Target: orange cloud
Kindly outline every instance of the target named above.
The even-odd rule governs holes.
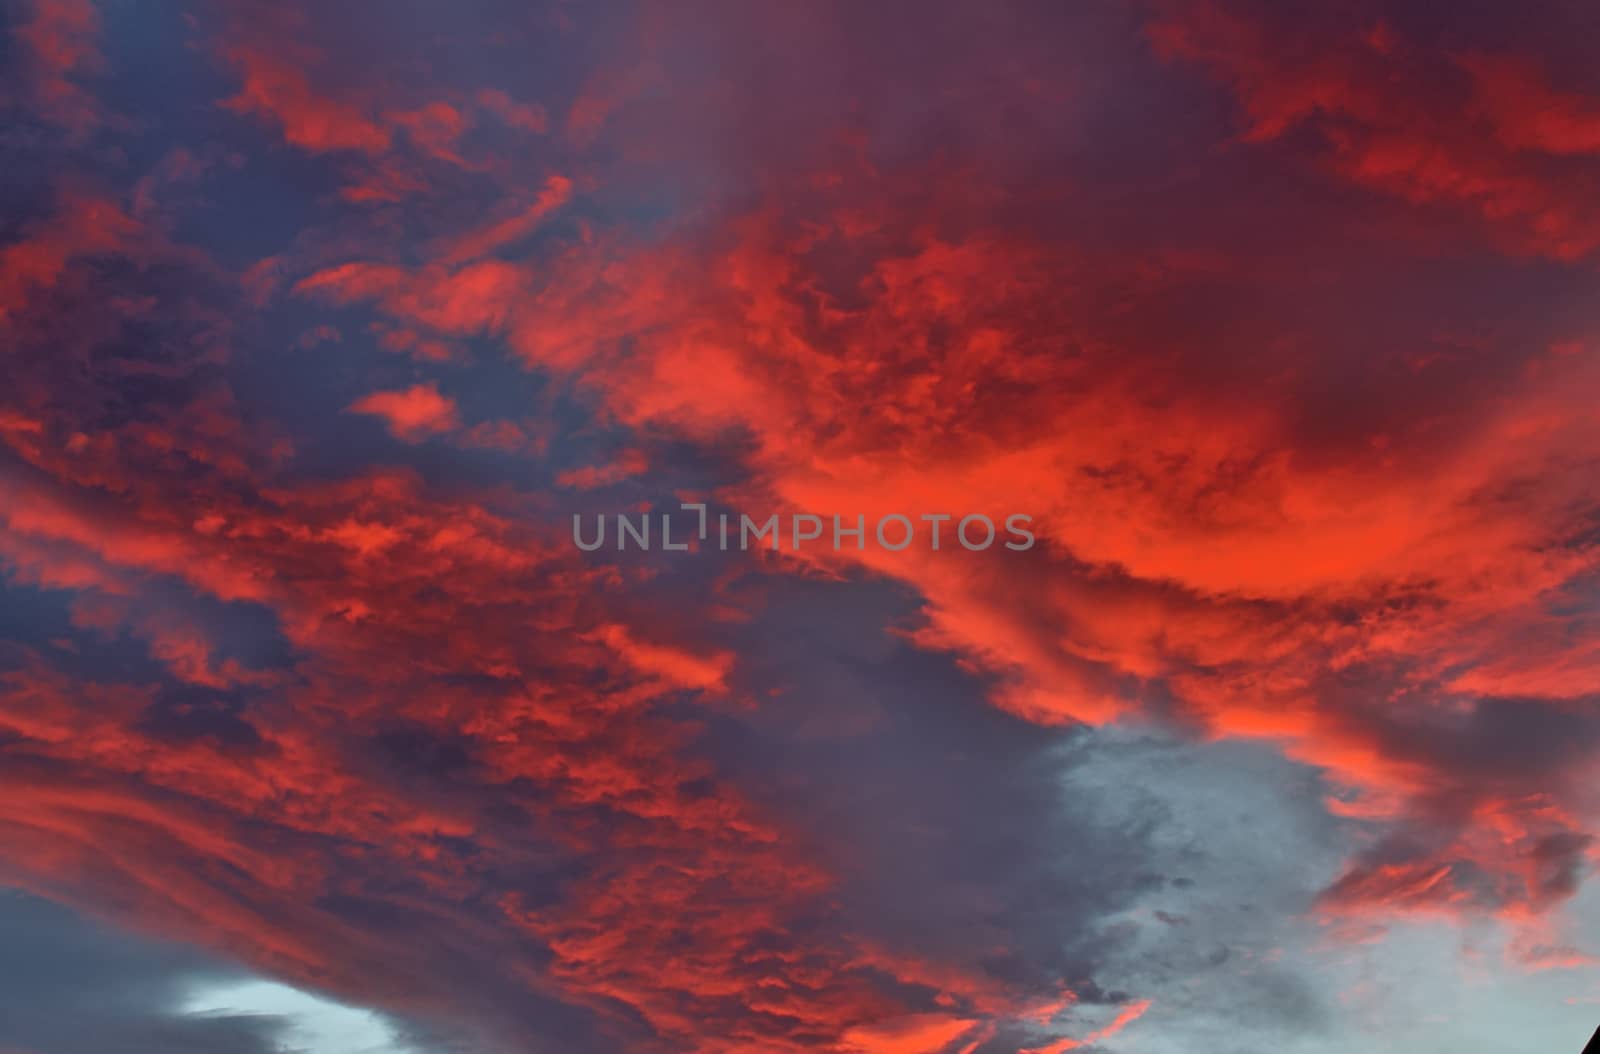
[[[884,1022],[851,1030],[843,1037],[844,1049],[859,1054],[938,1054],[972,1031],[978,1022],[935,1015],[922,1015],[915,1017]]]
[[[1112,1022],[1103,1028],[1092,1032],[1080,1040],[1065,1038],[1053,1042],[1041,1047],[1025,1049],[1018,1054],[1063,1054],[1063,1052],[1098,1043],[1115,1036],[1146,1013],[1151,1005],[1150,1001],[1142,1000],[1128,1006],[1120,1012]]]

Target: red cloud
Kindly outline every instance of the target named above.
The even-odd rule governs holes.
[[[525,131],[541,134],[547,132],[548,118],[543,107],[536,103],[525,103],[514,100],[505,92],[498,89],[484,89],[478,96],[479,103],[510,126]]]
[[[1600,154],[1600,100],[1572,92],[1560,91],[1551,85],[1546,74],[1528,59],[1514,56],[1480,54],[1466,57],[1460,61],[1476,80],[1477,104],[1492,123],[1500,140],[1508,147],[1562,155]]]
[[[1026,1048],[1018,1054],[1062,1054],[1066,1051],[1099,1043],[1120,1033],[1129,1025],[1141,1018],[1148,1010],[1152,1004],[1147,1000],[1142,1000],[1123,1009],[1112,1022],[1103,1028],[1093,1031],[1081,1040],[1068,1038],[1058,1040],[1037,1048]]]
[[[403,390],[376,392],[359,399],[348,408],[350,412],[377,416],[384,419],[392,434],[404,440],[414,441],[429,435],[452,430],[459,426],[454,400],[440,394],[434,386],[419,384]]]
[[[1075,136],[1174,90],[1136,39],[1115,62],[1152,62],[1130,95],[1052,77],[1059,54],[996,77],[994,57],[1035,51],[981,20],[934,18],[937,77],[911,64],[905,85],[836,45],[862,26],[794,15],[737,92],[700,28],[652,18],[627,37],[650,61],[600,70],[546,98],[571,132],[564,143],[505,133],[543,130],[544,109],[453,69],[453,52],[369,56],[367,32],[313,64],[265,38],[229,52],[245,79],[228,110],[271,122],[294,147],[343,153],[339,194],[284,193],[304,229],[269,232],[271,259],[238,278],[229,262],[264,235],[248,224],[214,251],[170,244],[186,226],[124,207],[138,191],[70,192],[0,253],[0,324],[11,383],[0,401],[0,557],[16,582],[78,593],[67,637],[0,649],[4,877],[380,1007],[470,1021],[523,1045],[573,1007],[604,1048],[736,1052],[980,1050],[1069,1006],[1057,965],[1022,964],[1023,935],[976,869],[950,878],[982,925],[971,947],[868,933],[932,876],[890,874],[895,903],[853,904],[863,865],[797,823],[786,775],[715,756],[784,690],[767,668],[785,640],[734,650],[707,619],[750,581],[796,571],[915,598],[916,620],[883,631],[952,656],[997,707],[1037,725],[1167,720],[1190,736],[1258,740],[1319,771],[1340,829],[1361,845],[1316,904],[1329,918],[1499,917],[1527,965],[1581,964],[1585,953],[1547,932],[1593,866],[1593,626],[1596,343],[1560,293],[1592,248],[1592,102],[1536,59],[1425,48],[1405,30],[1350,24],[1315,34],[1215,5],[1182,4],[1150,31],[1161,56],[1182,60],[1181,123],[1088,152]],[[1041,545],[1026,555],[869,550],[734,567],[721,577],[580,557],[547,516],[564,494],[672,463],[691,447],[716,499],[741,509],[847,516],[967,510],[1033,514]],[[517,365],[561,408],[462,429],[458,446],[388,451],[416,470],[356,464],[311,423],[286,436],[254,346],[325,322],[504,385]],[[342,347],[334,400],[410,442],[462,428],[457,404],[431,383],[380,391],[355,341]],[[1240,142],[1187,139],[1196,70],[1218,79],[1243,116]],[[63,78],[89,64],[88,21],[70,8],[66,29],[30,32]],[[115,184],[150,144],[134,143],[68,186]],[[1059,1052],[1110,1038],[1147,1009],[1140,1000],[1102,1029],[1032,1049]],[[574,470],[564,447],[599,435],[618,462]],[[516,477],[484,482],[482,448],[529,454]],[[1529,297],[1485,313],[1481,268]],[[1545,257],[1536,276],[1480,252],[1488,245]],[[472,152],[493,132],[542,154]],[[853,663],[821,655],[852,707]],[[303,276],[283,305],[260,275]],[[792,98],[785,77],[808,64],[823,68]]]
[[[239,93],[223,103],[230,109],[266,118],[278,124],[287,143],[312,151],[348,150],[379,154],[390,146],[390,131],[355,105],[318,94],[312,87],[304,70],[270,53],[243,47],[234,49],[229,56],[244,74],[244,83]]]
[[[1403,821],[1442,785],[1463,797],[1455,823],[1502,793],[1444,758],[1430,758],[1331,695],[1336,672],[1357,669],[1442,695],[1499,687],[1548,696],[1589,661],[1581,637],[1528,657],[1513,643],[1542,617],[1548,596],[1598,570],[1593,550],[1561,546],[1593,512],[1581,467],[1592,454],[1593,363],[1571,354],[1534,356],[1502,385],[1432,419],[1399,413],[1358,445],[1340,439],[1325,450],[1296,435],[1290,407],[1185,380],[1179,355],[1073,295],[1079,260],[1019,234],[944,240],[897,216],[892,183],[878,200],[877,224],[860,233],[842,220],[818,230],[787,225],[775,210],[739,218],[709,258],[677,244],[622,255],[610,246],[564,251],[560,270],[501,262],[453,273],[348,263],[302,283],[377,302],[407,324],[505,336],[536,368],[572,371],[622,422],[706,442],[735,429],[750,435],[749,482],[725,495],[735,501],[868,519],[907,509],[980,508],[1033,513],[1047,543],[1025,563],[975,562],[965,553],[850,553],[839,558],[912,583],[927,603],[919,643],[961,654],[996,677],[995,703],[1038,723],[1116,721],[1138,707],[1129,685],[1161,682],[1210,733],[1272,740],[1353,792],[1343,812]],[[1494,882],[1486,897],[1449,906],[1527,901],[1522,885]],[[841,280],[813,263],[854,259]],[[1492,872],[1501,867],[1473,847],[1461,850]],[[1512,661],[1528,667],[1517,679],[1493,672]],[[1485,497],[1517,490],[1517,503]]]
[[[1573,260],[1589,256],[1600,244],[1600,219],[1591,207],[1594,178],[1551,167],[1522,153],[1529,149],[1556,154],[1594,153],[1597,101],[1552,89],[1544,74],[1523,57],[1481,54],[1461,57],[1403,47],[1387,24],[1378,35],[1352,26],[1344,38],[1301,24],[1272,23],[1235,12],[1234,5],[1206,0],[1168,4],[1171,16],[1151,26],[1150,36],[1161,55],[1199,63],[1228,84],[1246,115],[1248,142],[1284,141],[1295,129],[1314,129],[1321,142],[1315,156],[1346,180],[1418,204],[1441,204],[1476,216],[1501,239],[1522,251]],[[1473,75],[1473,92],[1450,94],[1459,66]],[[1493,140],[1480,135],[1477,117],[1487,116],[1495,133]]]
[[[99,16],[91,0],[32,0],[30,14],[15,30],[16,37],[25,48],[32,61],[32,88],[42,114],[81,135],[93,129],[101,120],[101,109],[95,97],[78,82],[79,76],[102,68],[103,63],[97,41],[100,24]]]

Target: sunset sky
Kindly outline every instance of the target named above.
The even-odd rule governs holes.
[[[1600,14],[1592,0],[1289,4],[1267,0],[171,0],[9,0],[0,25],[0,1054],[1308,1054],[1580,1051],[1600,1015]],[[674,512],[687,502],[717,516],[1032,516],[1033,548],[881,547],[580,551],[572,519]]]

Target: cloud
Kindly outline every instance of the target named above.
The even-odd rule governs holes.
[[[235,972],[179,948],[113,935],[45,901],[10,893],[0,896],[0,930],[5,934],[5,953],[0,956],[0,977],[7,993],[7,1012],[0,1026],[0,1048],[56,1054],[102,1050],[109,1044],[130,1052],[183,1051],[203,1052],[229,1050],[267,1054],[278,1050],[287,1020],[261,1014],[220,1014],[198,1019],[182,1013],[180,1005],[188,987],[233,977]]]
[[[1142,1000],[1131,1005],[1119,1013],[1114,1020],[1103,1028],[1095,1030],[1081,1040],[1069,1038],[1061,1039],[1037,1048],[1027,1048],[1020,1054],[1061,1054],[1066,1051],[1097,1043],[1115,1036],[1144,1015],[1151,1005],[1149,1000]]]
[[[253,114],[271,120],[279,126],[286,141],[296,147],[316,152],[346,150],[380,153],[389,148],[391,137],[388,129],[355,106],[317,93],[311,86],[305,71],[273,54],[242,48],[230,56],[243,73],[243,84],[238,94],[222,103],[236,112]]]
[[[417,1033],[465,1049],[960,1052],[1164,1042],[1372,1045],[1326,1008],[1350,955],[1406,973],[1412,926],[1447,935],[1428,983],[1454,983],[1464,941],[1493,928],[1520,987],[1507,1021],[1563,996],[1594,950],[1557,936],[1583,913],[1593,865],[1595,450],[1588,84],[1550,21],[1507,35],[1352,9],[1293,23],[1257,4],[1176,4],[1142,10],[925,5],[908,16],[865,6],[551,9],[490,3],[442,18],[362,4],[331,14],[225,5],[203,19],[128,32],[111,9],[27,37],[64,82],[153,113],[169,91],[205,101],[158,123],[84,122],[77,142],[17,135],[0,285],[8,389],[0,399],[1,731],[4,880],[212,950],[303,989],[418,1020]],[[1030,513],[1040,540],[1030,552],[580,553],[570,543],[571,514],[661,513],[691,499],[739,514]],[[1395,1029],[1415,1018],[1351,989],[1360,1008]]]
[[[403,390],[375,392],[363,397],[350,405],[349,412],[381,417],[397,438],[415,440],[430,434],[453,430],[459,425],[454,401],[440,394],[434,386],[418,384]]]
[[[1487,53],[1457,55],[1411,42],[1385,21],[1343,26],[1314,44],[1308,35],[1326,30],[1255,17],[1247,6],[1204,2],[1172,5],[1173,15],[1151,27],[1152,42],[1163,55],[1199,62],[1215,72],[1235,94],[1247,118],[1246,140],[1257,143],[1281,140],[1298,128],[1315,129],[1321,142],[1314,154],[1344,179],[1419,204],[1442,204],[1474,215],[1517,250],[1568,259],[1586,258],[1600,243],[1600,229],[1583,195],[1593,173],[1563,172],[1527,152],[1566,155],[1591,153],[1585,116],[1594,104],[1576,93],[1556,91],[1530,57]],[[1477,115],[1487,116],[1496,134],[1487,140],[1472,124]],[[1471,75],[1471,91],[1454,90],[1462,68]]]
[[[27,15],[12,31],[24,57],[22,65],[29,79],[28,92],[34,114],[62,126],[80,138],[88,135],[105,117],[94,93],[81,82],[84,77],[102,69],[103,62],[98,43],[100,19],[91,0],[36,0],[26,6]]]

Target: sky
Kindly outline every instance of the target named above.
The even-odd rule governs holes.
[[[1263,0],[463,1],[13,0],[0,19],[0,1054],[138,1054],[1313,1054],[1582,1049],[1600,1013],[1600,296],[1600,9],[1585,1],[1284,5]],[[1029,545],[963,545],[964,517],[1028,517]],[[717,517],[780,518],[781,544],[715,545]],[[655,525],[654,546],[618,545],[618,515]],[[873,533],[897,515],[916,529],[902,548]]]

